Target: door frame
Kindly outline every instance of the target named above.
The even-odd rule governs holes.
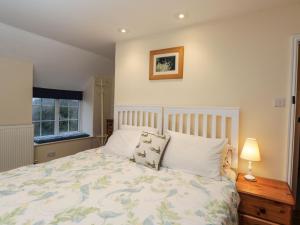
[[[296,119],[295,121],[296,111],[296,104],[290,104],[289,117],[288,138],[288,164],[287,177],[287,181],[291,188],[294,184],[293,183],[293,172],[294,164],[293,166],[294,160],[293,162],[294,154],[294,143],[295,129],[295,125]],[[298,62],[299,52],[298,52],[300,41],[300,34],[296,34],[298,35],[293,35],[292,40],[292,46],[291,67],[291,97],[295,95],[295,99],[297,95],[297,90]],[[297,102],[296,98],[294,102]]]

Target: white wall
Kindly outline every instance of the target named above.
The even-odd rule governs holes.
[[[98,75],[107,76],[112,76],[114,72],[114,65],[112,61],[102,56],[50,39],[28,32],[0,23],[0,56],[19,59],[29,61],[34,64],[34,85],[40,87],[77,90],[81,90],[89,77]]]
[[[300,4],[289,7],[269,10],[241,17],[194,26],[184,29],[128,41],[120,42],[116,45],[115,78],[115,104],[139,104],[205,106],[239,106],[241,110],[240,117],[240,150],[246,137],[257,137],[261,149],[262,161],[254,163],[254,174],[285,180],[287,176],[287,157],[288,115],[290,100],[290,72],[291,38],[293,34],[300,33]],[[149,50],[180,46],[185,46],[185,55],[184,78],[180,80],[171,80],[149,81]],[[277,97],[285,97],[288,105],[284,108],[273,108],[273,100]],[[247,161],[240,159],[239,164],[239,171],[247,171]]]
[[[5,58],[0,57],[0,121],[0,125],[27,125],[32,123],[32,109],[31,105],[32,97],[33,67],[32,63],[19,61],[13,59]]]
[[[0,60],[0,125],[7,124],[17,124],[32,123],[32,105],[31,107],[33,79],[34,81],[34,86],[49,88],[76,90],[85,90],[87,95],[84,96],[82,117],[83,116],[82,129],[92,135],[94,134],[94,128],[99,125],[94,123],[94,89],[84,89],[90,85],[90,80],[94,80],[97,75],[108,79],[112,79],[114,71],[114,65],[112,61],[102,56],[47,38],[28,32],[0,23],[0,57],[6,57],[23,61],[27,61],[31,62],[30,64],[14,63],[13,65],[9,62]],[[84,150],[94,142],[92,138],[70,142],[50,144],[46,146],[35,146],[35,154],[44,158],[39,161],[45,161],[46,157],[49,152],[56,152],[56,158],[80,151]],[[28,91],[20,98],[16,99],[12,97],[6,98],[14,93],[22,93],[25,89]],[[28,77],[29,70],[32,77]],[[76,148],[72,147],[76,144]],[[46,158],[48,160],[53,158]],[[33,73],[34,79],[32,78]]]
[[[34,86],[50,88],[77,90],[85,91],[85,95],[83,103],[83,122],[82,126],[85,131],[92,135],[94,127],[98,128],[98,123],[94,125],[94,119],[93,111],[94,104],[89,104],[92,102],[98,103],[100,99],[94,99],[96,90],[94,87],[96,77],[100,77],[107,80],[113,80],[114,70],[114,63],[110,60],[102,56],[47,38],[0,23],[0,56],[4,56],[12,58],[24,60],[32,62],[34,66]],[[109,100],[106,111],[110,109],[114,102]],[[113,92],[109,92],[109,96],[113,96]],[[91,88],[91,79],[94,82]],[[96,120],[100,115],[95,115]]]
[[[83,97],[83,99],[81,105],[81,128],[83,132],[90,134],[88,135],[93,135],[94,113],[94,88],[95,78],[93,77],[91,77],[86,84],[84,88]]]

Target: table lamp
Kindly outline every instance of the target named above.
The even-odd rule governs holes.
[[[241,158],[249,161],[248,168],[248,174],[245,175],[244,178],[249,181],[255,181],[256,179],[252,174],[252,161],[259,161],[261,160],[260,155],[258,144],[256,139],[252,138],[247,138],[244,145],[240,156]]]

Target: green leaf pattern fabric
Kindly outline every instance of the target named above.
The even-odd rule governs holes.
[[[28,166],[5,172],[0,173],[0,224],[4,225],[27,224],[25,225],[67,224],[142,225],[202,225],[213,224],[234,225],[238,224],[237,208],[239,199],[234,183],[226,178],[218,181],[164,168],[157,171],[129,161],[119,156],[101,152],[101,149],[93,149],[46,163]]]

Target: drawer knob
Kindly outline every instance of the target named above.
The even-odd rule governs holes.
[[[261,207],[259,209],[259,214],[265,214],[266,213],[266,209]]]

